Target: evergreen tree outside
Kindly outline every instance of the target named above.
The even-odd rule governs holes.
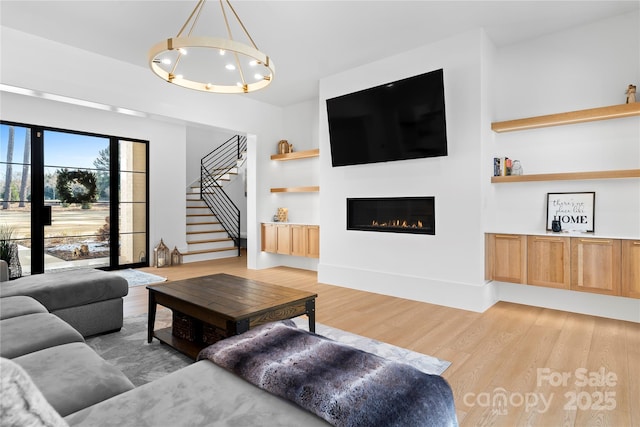
[[[98,169],[96,172],[96,181],[98,193],[98,200],[109,200],[110,177],[109,173],[110,165],[110,152],[108,147],[99,151],[99,157],[93,161],[93,165]]]

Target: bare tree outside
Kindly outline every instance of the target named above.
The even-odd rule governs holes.
[[[6,173],[5,186],[3,194],[3,209],[9,209],[10,205],[11,193],[12,171],[12,166],[14,146],[14,142],[15,130],[13,126],[9,126],[8,131],[9,131],[8,138],[6,166]]]
[[[22,176],[20,189],[19,196],[19,207],[25,207],[25,201],[27,200],[27,196],[26,192],[28,183],[30,162],[31,133],[31,129],[27,128],[25,135],[24,147]]]

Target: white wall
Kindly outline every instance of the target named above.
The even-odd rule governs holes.
[[[482,311],[497,299],[640,322],[640,301],[529,286],[517,286],[497,282],[486,285],[483,276],[484,249],[482,245],[485,232],[545,233],[546,193],[596,191],[596,236],[640,239],[640,179],[541,182],[514,184],[490,184],[493,156],[506,156],[521,160],[526,173],[537,173],[640,168],[640,117],[501,134],[491,132],[490,122],[624,103],[627,84],[640,82],[640,19],[636,12],[498,49],[479,31],[471,32],[323,79],[320,86],[319,115],[319,145],[322,153],[329,153],[325,99],[442,67],[445,71],[445,89],[450,153],[448,157],[336,168],[331,167],[329,154],[321,156],[321,253],[318,281],[467,309]],[[345,231],[345,198],[350,197],[436,195],[436,237]]]
[[[271,222],[278,207],[287,207],[289,214],[288,218],[290,223],[320,224],[319,203],[320,199],[318,193],[270,193],[270,188],[309,186],[319,185],[319,158],[313,158],[290,161],[270,161],[270,155],[278,153],[277,148],[279,140],[284,139],[292,144],[295,152],[318,148],[318,111],[317,102],[309,101],[290,106],[283,109],[283,131],[279,138],[266,144],[257,158],[260,173],[259,177],[262,192],[266,192],[268,196],[261,199],[262,203],[259,209],[259,222]],[[280,265],[311,270],[317,270],[318,260],[311,258],[263,253],[258,256],[260,268]]]
[[[263,145],[280,139],[282,132],[282,109],[235,95],[210,94],[187,90],[168,84],[155,76],[145,67],[138,67],[1,26],[1,42],[0,80],[3,84],[100,103],[144,113],[145,117],[133,121],[129,116],[38,99],[1,92],[2,119],[26,123],[39,124],[82,131],[112,134],[150,140],[150,241],[152,246],[163,236],[169,246],[185,244],[185,208],[184,185],[186,181],[186,124],[192,123],[226,129],[251,135],[249,158],[265,155]],[[247,218],[248,264],[253,266],[259,251],[259,228],[256,210],[270,195],[256,183],[258,174],[249,175],[249,187],[256,190],[249,193]]]
[[[624,103],[627,84],[640,82],[640,60],[629,52],[640,52],[640,20],[635,12],[498,50],[495,77],[495,121],[600,107]],[[493,156],[506,156],[521,160],[525,174],[588,171],[640,168],[640,117],[629,118],[498,134],[487,145],[487,155],[482,162],[489,175]],[[596,236],[640,238],[640,179],[615,179],[605,180],[539,182],[516,184],[495,184],[489,187],[486,231],[535,233],[545,231],[546,197],[547,192],[596,191],[595,228]]]
[[[640,18],[638,11],[499,49],[496,55],[494,93],[495,121],[564,112],[624,103],[627,85],[640,83]],[[493,156],[506,156],[521,160],[525,174],[607,170],[640,168],[640,117],[628,118],[497,134],[487,143],[483,161],[485,178],[491,175],[491,164]],[[552,192],[574,192],[595,191],[595,236],[640,239],[640,179],[624,179],[540,182],[488,185],[486,192],[485,232],[544,234],[546,213],[546,194]],[[640,301],[627,298],[603,296],[529,286],[497,284],[498,299],[640,322]]]
[[[483,51],[488,43],[482,30],[476,30],[323,79],[320,84],[319,114],[320,178],[321,255],[318,281],[472,310],[482,311],[494,302],[491,286],[484,283],[484,243],[482,231],[482,172],[481,155],[483,135],[481,117],[487,108],[481,94],[486,79],[482,74]],[[444,68],[446,113],[449,156],[332,168],[331,162],[325,99],[434,70]],[[346,197],[378,197],[382,196],[435,196],[436,236],[389,233],[378,233],[346,230]]]

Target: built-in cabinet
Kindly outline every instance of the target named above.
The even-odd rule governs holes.
[[[491,280],[532,285],[635,298],[640,298],[640,241],[638,240],[538,235],[500,234],[488,233],[486,237],[486,279]]]
[[[265,252],[287,255],[308,257],[313,258],[319,258],[319,225],[263,223],[261,226],[261,233],[262,243],[261,250]]]
[[[621,295],[621,241],[616,239],[571,238],[571,289],[575,290],[599,293],[611,295]]]
[[[570,255],[571,251],[570,242],[570,238],[566,237],[544,236],[522,236],[527,238],[527,263],[528,275],[525,283],[532,285],[566,289],[570,289],[571,285]]]
[[[622,266],[621,279],[621,286],[622,294],[634,298],[640,298],[640,240],[623,240],[621,246],[621,262]]]
[[[489,234],[487,241],[487,250],[489,263],[487,265],[487,278],[491,280],[495,280],[516,283],[526,283],[527,274],[526,270],[527,266],[526,259],[526,236],[511,234]]]

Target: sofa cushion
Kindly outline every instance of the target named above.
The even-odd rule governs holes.
[[[17,317],[14,317],[0,321],[0,356],[8,358],[13,358],[33,352],[58,345],[76,342],[83,342],[84,340],[81,334],[68,324],[53,314],[47,313],[36,313]]]
[[[11,296],[13,297],[0,298],[0,320],[11,318],[28,314],[41,313],[47,313],[48,311],[43,305],[31,297],[25,296]]]
[[[259,389],[233,374],[205,359],[135,389],[68,416],[64,419],[72,426],[111,426],[118,427],[126,425],[139,427],[174,426],[303,426],[308,427],[329,425],[324,421],[283,399]]]
[[[30,296],[42,303],[50,312],[63,308],[79,306],[87,304],[126,296],[128,292],[128,281],[117,274],[94,269],[81,269],[76,270],[50,273],[27,276],[7,282],[3,282],[0,286],[0,296],[5,297],[19,295],[25,295]]]
[[[3,427],[22,427],[29,426],[64,427],[68,425],[51,405],[46,400],[27,374],[20,366],[8,359],[0,358],[0,365],[2,398],[0,400],[0,422]]]
[[[90,347],[83,343],[70,343],[42,350],[12,359],[27,372],[47,400],[63,417],[134,388],[133,384],[123,373],[96,354]]]

